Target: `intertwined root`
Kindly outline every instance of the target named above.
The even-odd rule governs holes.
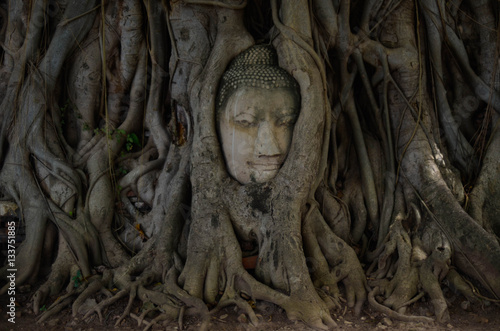
[[[207,328],[211,317],[221,309],[229,305],[234,305],[247,315],[251,324],[256,325],[260,322],[248,301],[264,300],[283,307],[291,320],[300,320],[318,329],[326,329],[336,326],[328,310],[340,306],[337,283],[342,281],[346,289],[349,306],[356,306],[355,310],[359,312],[366,296],[363,272],[353,250],[329,230],[319,214],[315,216],[315,231],[323,232],[316,240],[323,260],[330,265],[328,275],[322,279],[317,279],[315,283],[323,289],[312,288],[310,293],[303,287],[290,286],[291,292],[286,295],[270,288],[258,281],[243,269],[239,244],[232,231],[230,220],[220,218],[215,234],[220,240],[204,241],[212,247],[205,252],[217,251],[221,254],[208,254],[190,255],[185,265],[169,262],[172,255],[161,255],[161,245],[150,244],[134,258],[122,267],[112,270],[106,269],[87,279],[82,278],[75,264],[71,273],[62,266],[73,265],[60,262],[61,267],[53,270],[48,282],[36,293],[34,301],[34,309],[38,311],[45,298],[59,289],[51,289],[57,279],[72,276],[66,294],[58,299],[38,320],[42,322],[53,316],[72,303],[73,315],[83,314],[85,319],[96,313],[102,322],[104,310],[122,298],[129,297],[128,304],[120,318],[116,322],[117,327],[128,315],[147,329],[164,320],[171,321],[177,319],[181,326],[184,317],[188,315],[198,315],[202,321],[202,328]],[[135,299],[142,301],[145,310],[138,316],[132,313],[132,306]],[[104,294],[104,299],[88,309],[87,301],[99,293]],[[147,321],[145,316],[154,311],[159,313],[153,320]],[[208,299],[214,308],[210,310],[207,305]],[[160,271],[166,266],[170,266],[166,273]],[[310,281],[308,273],[307,279],[299,282]],[[148,260],[157,262],[151,263],[143,262]],[[192,275],[202,275],[199,277],[189,277]],[[289,283],[293,280],[283,279]],[[186,276],[180,274],[181,269]]]
[[[178,319],[181,330],[183,316],[197,314],[207,328],[211,316],[227,305],[237,305],[255,325],[258,321],[247,299],[270,301],[284,308],[290,319],[302,320],[320,329],[335,325],[328,310],[341,307],[340,282],[345,286],[347,303],[358,315],[367,295],[371,305],[396,319],[426,321],[432,319],[404,316],[407,306],[427,294],[431,298],[437,322],[450,319],[440,283],[446,280],[473,302],[477,295],[450,265],[453,254],[454,264],[471,277],[476,277],[493,293],[499,294],[498,264],[500,252],[496,238],[480,231],[495,231],[495,202],[487,202],[487,187],[497,187],[498,131],[493,133],[478,183],[470,196],[473,221],[457,203],[463,200],[462,184],[440,147],[448,145],[448,153],[464,171],[475,156],[460,132],[445,94],[460,104],[444,77],[457,78],[462,70],[473,83],[458,82],[457,86],[498,110],[498,93],[484,85],[493,79],[489,67],[497,61],[496,43],[482,42],[476,61],[470,61],[466,50],[467,30],[461,40],[449,22],[460,17],[450,13],[442,1],[399,2],[383,16],[373,0],[365,9],[360,28],[368,33],[371,22],[381,21],[373,30],[381,39],[350,30],[348,1],[339,7],[326,0],[313,1],[315,9],[298,11],[290,7],[303,2],[272,1],[272,20],[278,34],[273,41],[279,52],[280,65],[299,80],[303,103],[291,154],[275,183],[236,189],[226,173],[214,121],[214,95],[218,80],[231,58],[256,42],[243,23],[246,12],[231,6],[196,6],[194,1],[173,1],[163,9],[161,2],[115,1],[94,9],[94,1],[80,1],[66,7],[64,15],[46,17],[46,7],[15,9],[5,37],[18,36],[20,41],[7,40],[2,71],[8,77],[0,111],[0,192],[22,206],[29,234],[19,253],[19,283],[37,275],[42,247],[53,237],[45,237],[49,221],[58,227],[60,242],[51,275],[33,296],[33,308],[37,315],[49,297],[67,291],[38,318],[41,323],[71,305],[74,314],[99,315],[118,300],[128,296],[128,304],[116,325],[129,316],[147,329],[164,320]],[[141,251],[130,260],[113,237],[115,180],[122,188],[122,200],[133,219],[155,234]],[[426,223],[432,226],[409,228],[398,218],[391,227],[394,194],[409,202],[419,194],[430,206]],[[369,289],[358,257],[349,244],[378,233],[376,270],[369,270]],[[485,1],[467,3],[466,11],[484,22],[466,29],[485,38],[495,38],[496,24]],[[254,278],[241,265],[240,235],[258,243],[260,260]],[[332,173],[345,173],[343,179],[330,175],[332,187],[343,180],[343,202],[322,186],[314,193],[322,208],[317,209],[311,193],[321,181],[330,156],[332,150],[337,160],[329,166]],[[420,87],[426,76],[419,47],[424,29],[430,46],[434,94]],[[148,132],[149,142],[139,151],[118,158],[128,133]],[[151,217],[133,217],[137,210],[126,197],[128,190],[147,199],[152,206]],[[50,24],[37,25],[23,46],[23,23],[26,9],[34,10],[32,17],[45,17]],[[327,64],[338,62],[342,92],[339,102]],[[397,38],[393,31],[412,31],[421,12],[425,21],[417,37]],[[396,167],[415,188],[395,193]],[[173,131],[166,128],[163,91],[168,88]],[[442,64],[441,57],[448,50],[460,62],[452,73]],[[355,99],[367,93],[374,114],[364,114]],[[123,166],[129,157],[130,172],[119,180],[110,170],[114,165]],[[144,311],[138,316],[131,312],[136,298],[144,303]],[[106,258],[119,269],[94,271],[96,265],[107,264]],[[185,231],[189,248],[180,248],[179,239],[186,221]],[[72,103],[65,115],[58,103],[67,96]],[[89,310],[87,302],[100,294],[105,298]],[[178,210],[191,202],[192,219]],[[96,123],[105,102],[108,107],[101,123]],[[363,80],[364,93],[355,92],[358,81]],[[149,312],[159,312],[156,318],[146,321]],[[45,37],[47,48],[35,50]],[[443,130],[446,141],[439,141],[438,129]],[[464,123],[478,107],[467,110]],[[55,85],[68,80],[67,90]],[[367,73],[366,63],[373,65],[374,73]],[[432,110],[433,98],[437,99],[435,117]],[[250,205],[259,205],[268,211],[258,211]],[[183,262],[175,252],[184,249]],[[398,137],[394,149],[391,130]],[[373,132],[381,142],[372,142]],[[336,147],[335,134],[342,139]],[[492,93],[478,93],[483,87]],[[141,179],[148,188],[141,191]],[[329,56],[336,51],[340,59]]]
[[[324,290],[332,296],[334,306],[339,307],[339,298],[340,294],[337,283],[342,282],[346,291],[347,303],[349,307],[354,307],[355,314],[359,315],[362,307],[366,299],[366,281],[364,272],[354,251],[347,243],[335,235],[332,230],[328,227],[321,214],[315,207],[311,212],[309,219],[304,222],[304,230],[303,230],[306,253],[309,257],[312,269],[312,275],[315,286]]]
[[[101,269],[91,277],[83,278],[68,249],[61,249],[48,281],[33,296],[33,306],[36,313],[48,297],[60,292],[65,279],[71,278],[65,295],[58,298],[37,321],[42,322],[54,316],[64,308],[72,305],[73,316],[83,314],[85,319],[96,313],[102,322],[104,310],[119,300],[128,297],[128,304],[116,323],[117,327],[127,316],[134,319],[146,330],[163,321],[177,321],[182,327],[184,316],[197,315],[201,320],[201,329],[208,328],[212,316],[228,305],[236,305],[254,326],[260,322],[248,301],[264,300],[283,307],[291,320],[300,320],[315,328],[326,329],[335,325],[329,311],[333,308],[340,308],[342,299],[337,285],[342,282],[345,288],[348,307],[354,307],[355,313],[359,314],[368,294],[368,301],[373,308],[395,319],[417,322],[446,322],[449,318],[446,300],[441,289],[441,282],[445,280],[464,293],[469,300],[477,299],[469,286],[454,269],[450,269],[451,246],[441,232],[429,225],[420,230],[414,229],[410,238],[408,227],[409,222],[401,217],[394,222],[378,257],[376,270],[370,272],[368,285],[365,274],[353,249],[331,231],[317,208],[312,208],[303,224],[303,240],[305,259],[310,270],[311,279],[299,281],[313,281],[313,292],[308,292],[305,287],[289,287],[290,292],[285,294],[267,287],[243,269],[241,250],[230,219],[221,215],[216,223],[211,223],[214,240],[205,240],[206,249],[190,255],[184,265],[176,254],[166,254],[165,246],[153,241],[126,264],[117,269]],[[405,315],[406,307],[426,294],[431,298],[436,318]],[[143,302],[143,310],[140,315],[134,314],[132,309],[135,298]],[[88,301],[100,293],[105,298],[89,308]],[[150,320],[146,317],[153,311],[157,316]],[[199,235],[206,236],[206,228]],[[190,235],[196,238],[196,231]],[[283,278],[288,283],[291,279]]]
[[[151,241],[141,252],[120,268],[111,270],[103,268],[87,279],[83,278],[67,247],[62,246],[48,281],[33,296],[33,306],[36,313],[48,297],[60,292],[65,279],[71,279],[64,296],[59,297],[38,319],[39,323],[53,317],[65,307],[72,306],[73,316],[83,314],[85,319],[96,313],[102,322],[104,312],[108,307],[123,298],[128,297],[128,304],[116,323],[117,327],[127,317],[133,318],[146,330],[163,321],[177,321],[182,326],[185,316],[195,315],[200,317],[202,330],[208,328],[212,316],[228,305],[234,305],[247,315],[249,322],[256,326],[259,321],[248,300],[264,300],[284,308],[290,320],[300,320],[315,328],[326,329],[335,325],[328,310],[342,306],[338,283],[343,282],[348,304],[358,315],[366,298],[366,289],[369,289],[368,301],[373,308],[395,319],[431,323],[434,319],[426,317],[404,315],[406,307],[426,294],[431,297],[437,322],[446,322],[449,318],[446,301],[441,290],[441,282],[444,278],[472,300],[476,297],[455,270],[449,268],[451,253],[450,243],[430,225],[420,231],[414,231],[411,239],[403,218],[396,219],[378,258],[378,268],[370,274],[369,283],[371,290],[367,287],[365,274],[353,249],[331,231],[318,209],[313,207],[303,225],[303,242],[306,259],[314,285],[311,292],[292,287],[289,293],[285,295],[264,285],[243,269],[241,251],[229,218],[220,216],[212,231],[215,240],[204,241],[206,249],[190,255],[186,263],[174,262],[176,254],[166,254],[165,246]],[[141,315],[133,314],[132,309],[135,298],[144,303]],[[104,296],[103,300],[88,308],[88,301],[99,294]],[[146,316],[151,312],[156,312],[156,317],[149,320]],[[206,236],[206,230],[198,233]],[[206,252],[219,252],[214,255]]]
[[[422,229],[418,230],[419,220],[412,239],[403,225],[405,220],[398,218],[391,227],[388,238],[384,245],[384,249],[378,257],[378,269],[369,275],[369,285],[374,289],[369,292],[369,303],[376,309],[396,319],[407,321],[417,321],[430,322],[434,320],[427,317],[411,316],[404,315],[407,307],[425,295],[429,296],[434,307],[435,321],[442,323],[449,321],[448,306],[441,287],[441,282],[445,279],[450,283],[456,284],[455,288],[459,289],[468,297],[473,297],[469,287],[462,279],[455,270],[450,269],[452,250],[450,243],[434,223],[430,223]]]

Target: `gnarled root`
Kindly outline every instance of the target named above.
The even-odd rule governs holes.
[[[52,270],[47,281],[35,292],[32,298],[32,308],[35,315],[39,315],[40,309],[44,304],[48,297],[59,293],[69,278],[74,260],[64,239],[60,236],[59,243],[60,246],[58,256],[52,266]]]
[[[429,223],[421,232],[416,234],[411,241],[408,232],[403,225],[403,218],[397,217],[390,229],[388,240],[384,245],[385,249],[378,258],[378,270],[373,273],[370,284],[375,289],[370,292],[370,304],[376,309],[385,313],[389,307],[393,309],[391,315],[396,319],[410,321],[404,313],[408,305],[422,297],[425,293],[429,295],[433,304],[437,321],[442,323],[450,320],[446,301],[442,292],[440,283],[448,273],[452,252],[450,243],[442,233],[433,223]],[[374,297],[382,293],[386,298],[381,305]],[[419,284],[424,291],[417,295]],[[393,270],[397,266],[396,271],[394,275]]]
[[[360,315],[362,306],[366,300],[366,279],[362,268],[354,250],[341,239],[335,235],[327,225],[318,209],[313,207],[308,218],[304,222],[303,226],[304,246],[307,254],[313,262],[312,276],[316,286],[326,290],[333,295],[333,302],[335,306],[339,307],[339,293],[337,283],[342,281],[346,290],[347,303],[349,307],[354,307],[355,314]]]
[[[446,302],[440,284],[443,278],[447,275],[451,261],[452,252],[450,243],[444,235],[431,223],[424,231],[422,238],[424,240],[423,244],[426,248],[428,256],[422,263],[419,270],[420,281],[424,290],[430,297],[434,308],[437,321],[442,323],[449,321],[450,318]]]
[[[378,259],[378,270],[369,276],[371,279],[369,283],[370,287],[379,287],[379,292],[385,295],[386,299],[384,305],[393,309],[397,309],[400,314],[403,314],[406,309],[405,303],[412,299],[417,294],[418,280],[418,271],[412,261],[412,247],[410,238],[407,231],[403,227],[401,218],[397,218],[392,225],[389,232],[389,240],[384,244],[385,248]],[[397,265],[397,269],[394,273],[394,267]],[[397,255],[397,264],[395,258]],[[393,278],[388,281],[387,278]]]
[[[402,314],[395,311],[377,302],[376,298],[374,297],[381,293],[379,287],[375,287],[372,291],[369,292],[368,296],[368,300],[371,306],[376,310],[387,315],[389,317],[393,319],[410,322],[415,322],[434,323],[434,319],[422,316],[411,316]]]

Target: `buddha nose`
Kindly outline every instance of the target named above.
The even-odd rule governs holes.
[[[264,122],[259,125],[258,131],[255,148],[255,154],[258,156],[279,156],[281,153],[278,144],[278,142],[273,132],[271,124],[268,122]]]

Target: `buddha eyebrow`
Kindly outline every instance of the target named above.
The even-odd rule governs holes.
[[[285,108],[279,109],[279,115],[282,116],[297,115],[299,112],[299,110],[294,107],[289,107]]]
[[[247,106],[246,108],[240,109],[236,109],[235,113],[234,111],[234,117],[242,115],[247,114],[251,116],[255,117],[256,112],[260,111],[260,109],[253,106]]]
[[[254,118],[256,117],[255,112],[249,112],[245,110],[234,114],[234,118],[236,118],[248,115],[248,116],[252,116],[250,117]]]

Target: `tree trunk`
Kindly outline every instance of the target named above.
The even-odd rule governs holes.
[[[160,312],[156,320],[182,318],[186,314],[199,315],[207,329],[211,315],[229,304],[238,306],[255,326],[259,321],[248,300],[268,301],[285,309],[288,317],[322,330],[335,326],[329,310],[342,308],[342,296],[358,315],[366,301],[377,310],[403,320],[446,322],[449,318],[443,279],[472,299],[461,274],[479,286],[482,296],[500,297],[499,197],[497,124],[500,112],[498,3],[494,1],[335,1],[323,0],[271,1],[221,0],[70,2],[56,0],[0,3],[2,51],[0,94],[0,200],[19,205],[21,218],[16,226],[26,228],[26,237],[16,251],[15,266],[7,260],[0,272],[3,282],[12,267],[17,267],[16,286],[41,279],[44,265],[51,265],[49,277],[33,296],[33,309],[36,314],[52,295],[64,296],[39,317],[43,322],[71,303],[75,317],[85,301],[103,291],[110,296],[83,313],[88,317],[128,295],[129,303],[116,325],[129,316],[136,297]],[[244,183],[231,172],[219,121],[230,101],[218,103],[225,75],[249,52],[263,45],[277,58],[274,74],[250,72],[231,81],[236,92],[246,78],[259,101],[259,90],[270,89],[276,97],[250,109],[244,99],[234,102],[232,150],[238,158],[253,148],[237,141],[238,137],[267,128],[264,143],[282,142],[275,132],[291,132],[284,153],[266,156],[277,175]],[[421,287],[434,305],[434,318],[405,315],[406,307]],[[280,103],[278,90],[293,93],[291,86],[297,86],[297,115],[280,106],[280,121],[272,122],[272,106]],[[0,292],[8,291],[8,281]]]

